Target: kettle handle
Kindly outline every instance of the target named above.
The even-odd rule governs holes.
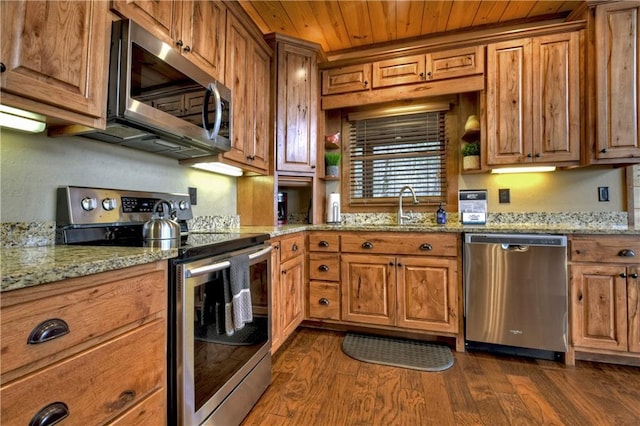
[[[157,210],[159,206],[163,205],[167,205],[169,209],[169,214],[171,219],[174,219],[176,215],[176,211],[168,200],[163,199],[160,199],[155,203],[151,213],[154,215],[157,213],[161,214],[160,215],[160,218],[164,218],[165,215],[164,208],[160,211],[158,212]]]

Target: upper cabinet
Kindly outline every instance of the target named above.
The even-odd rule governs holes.
[[[108,3],[100,1],[4,1],[0,3],[2,29],[2,47],[0,83],[3,104],[25,109],[68,122],[105,128],[108,56],[109,52],[109,36]]]
[[[318,92],[318,70],[317,59],[318,49],[310,43],[298,41],[278,35],[272,35],[268,40],[275,52],[274,72],[276,85],[275,90],[275,163],[277,172],[290,172],[308,174],[314,174],[316,166],[317,126]]]
[[[531,163],[558,164],[578,164],[580,159],[581,106],[580,101],[580,31],[514,40],[491,44],[487,48],[487,106],[486,159],[489,166]]]
[[[233,135],[231,150],[223,154],[224,158],[238,164],[242,168],[262,174],[268,174],[269,144],[269,122],[270,70],[270,53],[257,42],[253,38],[241,22],[229,13],[227,32],[226,83],[232,92],[233,102]]]
[[[220,80],[224,79],[226,11],[224,3],[217,1],[194,1],[170,2],[146,0],[113,0],[112,8],[124,16],[137,22],[150,32],[179,51],[192,62],[215,78]]]
[[[339,94],[366,90],[370,89],[371,77],[372,64],[358,64],[356,65],[333,68],[322,71],[321,75],[322,81],[322,95]]]
[[[640,1],[626,1],[624,2],[609,2],[595,6],[589,12],[590,27],[589,60],[589,82],[590,120],[587,138],[591,163],[640,163],[640,98],[639,94],[640,74],[640,34],[638,30],[638,24],[640,17]]]

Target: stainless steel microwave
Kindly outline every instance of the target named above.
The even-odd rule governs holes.
[[[132,21],[123,20],[112,23],[112,31],[108,89],[107,129],[88,133],[82,136],[180,159],[193,158],[229,151],[231,145],[232,117],[231,91],[188,60],[177,50],[157,38]]]

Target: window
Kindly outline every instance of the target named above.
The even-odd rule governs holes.
[[[348,165],[349,175],[348,190],[351,206],[395,206],[400,189],[407,184],[413,187],[422,204],[431,204],[446,203],[448,198],[447,177],[447,148],[445,119],[447,111],[432,111],[397,116],[354,119],[350,116],[349,127]]]

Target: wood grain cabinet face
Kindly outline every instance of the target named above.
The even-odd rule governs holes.
[[[332,232],[311,232],[308,237],[309,246],[308,265],[308,272],[309,278],[306,302],[306,318],[325,320],[340,320],[341,306],[340,290],[341,286],[339,242],[339,234]]]
[[[634,236],[576,236],[571,239],[570,261],[572,261],[571,272],[572,338],[577,350],[586,351],[608,351],[640,353],[640,302],[638,296],[640,288],[640,241]]]
[[[133,20],[144,27],[148,31],[178,51],[196,65],[216,79],[224,80],[225,36],[226,10],[223,2],[211,1],[196,1],[170,2],[147,0],[113,0],[111,4],[113,9],[122,15]]]
[[[594,128],[596,133],[595,156],[596,160],[617,160],[635,163],[640,162],[640,32],[638,27],[640,16],[640,2],[610,2],[595,7],[595,56],[591,62],[595,65],[595,106],[596,122]]]
[[[426,63],[425,55],[417,55],[376,62],[373,63],[373,88],[392,86],[402,84],[415,83],[425,81],[426,79],[425,69]]]
[[[354,92],[368,90],[371,88],[371,64],[360,64],[356,65],[328,69],[321,72],[322,84],[322,95],[327,95]]]
[[[488,45],[487,50],[487,139],[486,144],[487,164],[491,166],[531,163],[560,164],[577,164],[580,159],[580,101],[579,32],[567,33],[501,42]]]
[[[437,80],[451,78],[462,77],[477,74],[482,74],[484,71],[484,46],[475,46],[467,48],[454,49],[437,52],[433,52],[426,55],[426,80]]]
[[[77,2],[73,1],[7,1],[0,4],[2,28],[2,62],[7,68],[0,76],[0,86],[3,92],[18,96],[77,114],[74,119],[81,124],[96,126],[96,119],[106,119],[106,100],[109,46],[108,3],[100,1]],[[54,107],[45,114],[58,118],[66,119],[62,112],[56,117],[56,111]]]

